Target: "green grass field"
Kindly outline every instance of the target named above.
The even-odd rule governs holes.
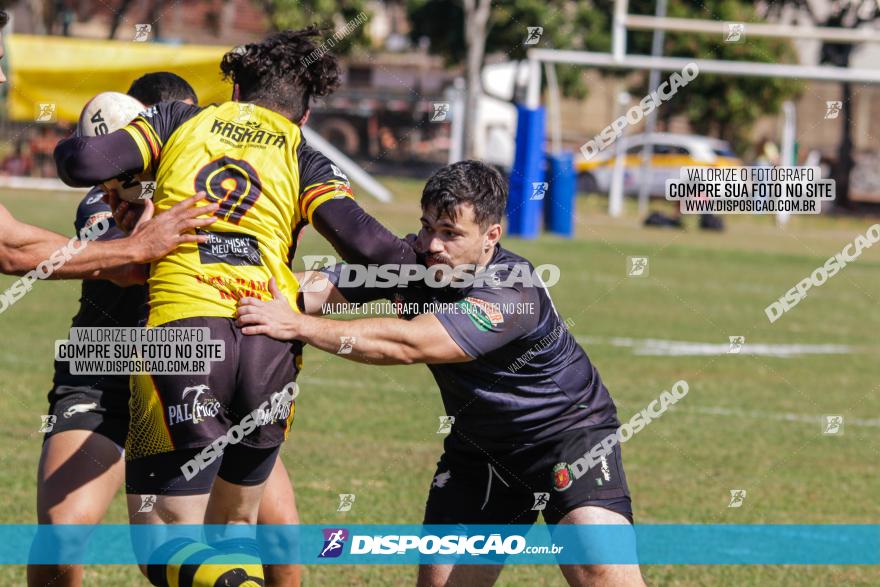
[[[728,217],[728,231],[722,234],[701,233],[692,217],[685,232],[641,229],[631,208],[624,219],[611,219],[603,211],[604,201],[592,198],[579,201],[577,235],[573,241],[546,236],[534,241],[505,240],[505,246],[537,263],[556,263],[562,277],[551,293],[560,312],[574,321],[573,332],[594,342],[584,345],[617,402],[622,419],[627,419],[679,379],[688,380],[691,392],[674,409],[633,438],[623,450],[638,523],[880,523],[880,367],[877,334],[880,329],[880,246],[869,250],[772,325],[762,310],[873,223],[866,220],[795,217],[784,231],[776,228],[770,217]],[[419,523],[443,438],[435,433],[442,407],[437,389],[426,367],[365,367],[310,349],[306,353],[296,424],[282,455],[294,479],[301,514],[306,524]],[[0,316],[4,347],[0,354],[0,478],[2,523],[34,523],[35,469],[42,437],[37,431],[51,381],[53,340],[64,337],[77,304],[79,283],[45,282]],[[807,586],[880,584],[880,569],[867,567],[644,567],[649,585]],[[851,344],[849,354],[778,358],[751,355],[647,356],[609,340],[616,337],[726,344],[730,335],[745,335],[747,344]],[[15,194],[0,193],[0,199],[18,218],[70,234],[77,197],[71,194]],[[307,567],[305,585],[406,585],[414,582],[414,567]],[[362,198],[365,207],[399,235],[417,229],[419,182],[387,179],[398,200],[384,206]],[[498,584],[524,586],[564,584],[556,567],[508,567]],[[87,586],[146,585],[134,568],[96,567],[87,570]],[[822,414],[843,414],[846,423],[842,437],[821,434]],[[649,277],[626,277],[626,257],[649,256]],[[0,568],[1,585],[24,585],[23,567]],[[300,253],[332,252],[313,231],[309,231]],[[355,493],[358,498],[351,513],[336,513],[339,493]],[[748,495],[742,508],[728,509],[729,489],[747,489]],[[122,495],[114,503],[107,522],[126,522]],[[4,290],[13,278],[0,278]]]

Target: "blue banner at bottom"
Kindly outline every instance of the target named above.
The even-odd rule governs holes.
[[[338,524],[283,526],[40,525],[0,525],[0,564],[163,564],[175,553],[169,545],[199,542],[221,549],[233,543],[240,552],[258,552],[263,564],[429,564],[434,563],[483,564],[541,564],[804,565],[880,565],[880,525],[618,525],[500,526],[345,525]]]

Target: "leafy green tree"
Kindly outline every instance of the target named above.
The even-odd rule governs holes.
[[[343,4],[333,0],[257,0],[258,4],[266,13],[271,29],[275,31],[291,29],[300,29],[313,24],[332,30],[340,31],[349,22],[357,18],[361,13],[365,13],[368,19],[371,15],[367,8],[367,0],[347,0]],[[365,46],[370,42],[367,32],[368,22],[354,27],[350,33],[339,39],[332,49],[335,54],[348,54],[353,48]]]
[[[876,23],[880,18],[880,3],[876,0],[841,0],[827,4],[825,13],[820,13],[816,8],[823,8],[822,4],[815,5],[807,0],[783,0],[769,5],[768,14],[778,19],[782,17],[784,9],[794,7],[799,14],[804,15],[816,26],[836,28],[857,28],[866,23]],[[843,125],[841,141],[838,148],[836,161],[832,167],[831,173],[836,182],[836,193],[835,206],[842,208],[850,208],[851,204],[849,191],[851,174],[855,166],[853,155],[854,146],[853,137],[853,114],[852,110],[853,84],[844,81],[841,85],[841,111],[839,119]],[[819,59],[820,63],[840,67],[849,67],[851,55],[856,46],[850,43],[823,42]]]
[[[804,87],[803,82],[783,79],[720,75],[703,73],[689,83],[681,99],[670,100],[657,112],[660,119],[666,121],[677,115],[684,115],[696,132],[720,137],[732,142],[740,153],[748,146],[750,129],[761,116],[780,112],[783,102],[798,95]],[[746,23],[744,42],[726,43],[720,35],[667,32],[663,55],[677,57],[693,57],[706,59],[774,63],[797,63],[797,56],[791,43],[787,40],[748,36],[748,23],[761,21],[750,2],[738,0],[705,0],[699,8],[684,0],[669,0],[669,17],[675,17]],[[631,52],[650,54],[651,32],[631,32]],[[651,0],[634,0],[631,4],[632,13],[653,13],[655,3]],[[639,88],[647,91],[646,85]]]
[[[541,26],[544,30],[538,47],[607,52],[611,52],[613,0],[511,0],[492,6],[484,41],[485,53],[506,53],[512,60],[524,59],[529,48],[524,42],[528,26]],[[778,113],[783,101],[797,94],[800,86],[796,81],[701,74],[686,87],[686,100],[670,100],[657,113],[664,121],[678,114],[684,114],[697,131],[731,140],[740,148],[744,147],[749,129],[761,115]],[[456,0],[408,0],[408,6],[413,24],[412,38],[427,36],[431,42],[431,51],[444,56],[450,65],[464,62],[467,50],[464,6]],[[744,43],[724,43],[721,36],[668,33],[663,54],[672,56],[769,62],[795,62],[795,54],[790,42],[748,37]],[[669,0],[669,16],[744,22],[759,20],[748,0],[706,0],[698,6],[686,0]],[[586,90],[580,82],[582,68],[575,66],[559,67],[560,86],[567,95],[583,96]],[[631,30],[627,39],[628,53],[649,55],[652,33]],[[629,9],[631,14],[654,14],[655,0],[631,0]],[[640,95],[647,92],[647,83],[632,89]],[[628,70],[604,70],[604,74],[623,75]]]
[[[465,114],[465,157],[473,156],[473,116],[480,91],[480,75],[485,53],[505,53],[512,60],[524,60],[528,48],[525,44],[529,27],[543,27],[543,32],[537,47],[586,48],[585,41],[602,26],[591,20],[592,8],[588,2],[572,2],[565,0],[512,0],[508,2],[493,4],[486,0],[408,0],[407,5],[412,25],[411,38],[416,41],[425,36],[431,41],[430,49],[433,53],[444,56],[449,65],[465,63],[467,81],[468,103]],[[569,95],[585,96],[585,90],[581,82],[580,68],[564,66],[559,68],[559,83]]]

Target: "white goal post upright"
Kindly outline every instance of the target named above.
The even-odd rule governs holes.
[[[824,66],[670,57],[657,57],[627,54],[626,29],[645,30],[659,30],[722,35],[726,30],[726,23],[709,20],[675,18],[628,14],[628,0],[616,0],[613,13],[612,32],[612,53],[567,50],[533,49],[528,50],[529,74],[525,105],[529,108],[540,108],[541,63],[560,63],[607,68],[639,70],[681,71],[688,63],[696,63],[700,72],[724,75],[792,79],[818,81],[853,82],[863,84],[880,84],[880,69],[848,68]],[[869,28],[849,29],[822,27],[805,27],[780,24],[746,23],[746,35],[763,37],[817,40],[842,43],[880,43],[880,32]],[[609,193],[609,214],[615,217],[622,208],[623,195],[622,188]],[[793,140],[792,133],[784,133],[785,140]],[[783,151],[791,151],[793,145],[783,145]],[[611,184],[622,186],[622,180]],[[542,143],[534,148],[544,148]]]

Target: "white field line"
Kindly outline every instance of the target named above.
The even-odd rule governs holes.
[[[730,416],[746,418],[809,423],[815,425],[821,425],[824,416],[792,413],[776,413],[753,410],[744,410],[732,408],[705,406],[675,406],[673,410],[678,410],[708,415]],[[858,419],[845,416],[844,420],[845,426],[880,427],[880,419]]]
[[[633,349],[633,355],[650,356],[710,356],[730,354],[730,343],[709,343],[655,339],[638,339],[619,337],[600,337],[576,335],[577,343],[593,345],[608,345]],[[788,358],[809,355],[822,355],[848,354],[860,352],[857,348],[847,345],[821,344],[779,344],[751,343],[745,342],[737,355],[756,355],[783,358]]]
[[[21,189],[47,191],[76,191],[84,194],[89,190],[85,188],[74,188],[66,185],[60,179],[54,178],[38,178],[9,176],[7,177],[0,177],[0,188]]]

